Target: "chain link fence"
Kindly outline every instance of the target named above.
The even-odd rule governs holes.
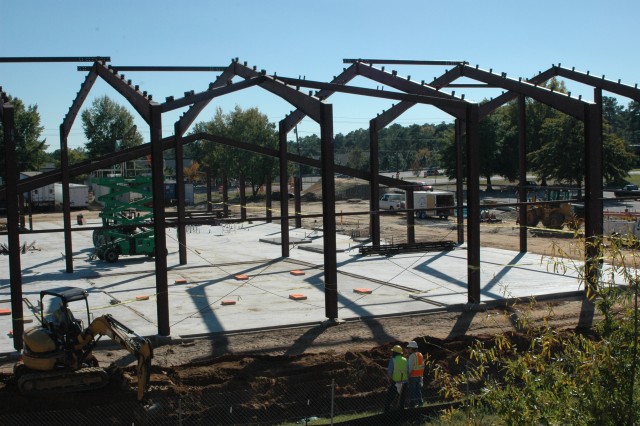
[[[219,388],[214,384],[182,393],[168,394],[151,391],[149,400],[144,406],[134,400],[70,410],[44,411],[16,414],[0,414],[0,424],[6,426],[37,424],[74,426],[99,425],[272,425],[304,424],[309,425],[338,423],[346,417],[363,417],[377,415],[383,412],[390,384],[386,376],[378,371],[374,373],[364,370],[358,374],[351,373],[321,380],[306,380],[294,375],[288,383],[264,378],[251,382],[242,381],[235,386],[244,388],[237,390]],[[444,402],[434,384],[426,381],[422,389],[425,406]]]

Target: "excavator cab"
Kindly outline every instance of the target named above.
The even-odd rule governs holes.
[[[84,289],[73,287],[62,287],[54,289],[45,290],[40,293],[40,317],[42,325],[67,341],[76,338],[84,329],[82,320],[76,319],[68,305],[71,302],[80,301],[84,300],[86,309],[87,321],[88,325],[90,322],[90,312],[87,298],[88,294]],[[48,303],[47,313],[45,315],[45,299]],[[47,299],[48,295],[52,297]]]

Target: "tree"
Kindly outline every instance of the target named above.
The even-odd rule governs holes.
[[[68,150],[68,156],[69,164],[76,164],[83,161],[87,159],[86,149],[82,148],[72,148]],[[49,161],[53,163],[55,168],[59,169],[61,164],[61,151],[62,150],[58,149],[48,154],[49,158]],[[72,178],[71,177],[71,181],[75,183],[83,183],[87,175],[80,175]]]
[[[229,176],[239,177],[243,175],[251,185],[253,196],[256,196],[259,189],[265,182],[266,175],[277,173],[277,159],[266,156],[228,147],[207,140],[195,142],[199,145],[193,149],[201,153],[202,164],[214,172],[225,173]],[[275,124],[268,122],[268,117],[256,108],[250,108],[244,111],[237,105],[232,112],[225,114],[218,108],[213,119],[207,122],[198,122],[194,127],[194,133],[202,132],[225,137],[241,142],[252,143],[260,146],[278,149],[278,139]]]
[[[436,379],[442,386],[445,394],[456,397],[471,386],[480,391],[470,396],[466,423],[471,424],[487,415],[492,415],[491,424],[544,425],[566,424],[577,425],[637,425],[640,421],[640,381],[637,373],[639,360],[638,353],[639,332],[638,291],[639,275],[633,265],[638,253],[629,254],[628,250],[622,251],[622,239],[613,238],[604,245],[603,241],[587,242],[596,248],[598,259],[607,259],[597,267],[602,269],[597,287],[587,295],[600,315],[594,326],[588,330],[564,333],[547,326],[533,327],[521,308],[509,307],[507,315],[517,312],[517,326],[523,333],[519,335],[502,334],[495,336],[490,344],[476,343],[469,348],[464,373],[451,375],[436,367]],[[554,269],[559,270],[583,266],[567,264],[565,253],[557,252],[558,258],[552,261]],[[637,248],[638,241],[632,241]]]
[[[83,111],[81,115],[82,124],[85,135],[88,141],[86,144],[87,156],[93,158],[104,156],[125,148],[141,145],[143,141],[143,137],[136,129],[134,123],[134,119],[127,109],[116,103],[107,96],[103,96],[94,100],[90,108]]]
[[[17,161],[17,167],[18,171],[35,171],[41,168],[48,158],[46,151],[48,147],[46,144],[46,139],[40,139],[44,129],[40,124],[40,116],[38,112],[37,105],[31,105],[26,107],[20,99],[9,96],[8,103],[11,103],[14,107],[15,132],[16,156],[12,161]],[[0,156],[0,173],[4,175],[5,166],[4,149],[4,136],[2,127],[0,127],[0,151],[4,154]]]

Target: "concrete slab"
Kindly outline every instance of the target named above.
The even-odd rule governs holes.
[[[255,223],[219,226],[189,226],[187,235],[188,265],[179,265],[178,242],[175,229],[167,230],[170,325],[172,338],[205,336],[214,333],[233,332],[303,324],[317,324],[326,320],[323,273],[322,232],[317,230],[291,229],[291,258],[280,257],[280,224]],[[466,245],[446,252],[409,253],[392,256],[361,256],[357,248],[362,244],[344,235],[337,235],[338,297],[340,320],[402,314],[436,310],[467,303],[467,264]],[[158,332],[154,261],[145,257],[122,257],[115,265],[93,258],[92,231],[73,232],[74,274],[65,273],[63,233],[30,234],[23,237],[23,242],[35,242],[34,247],[21,256],[24,300],[35,307],[41,290],[64,286],[77,286],[88,290],[90,307],[94,316],[109,313],[140,335],[155,336]],[[534,254],[484,248],[481,252],[481,292],[483,301],[490,302],[510,298],[519,298],[581,291],[577,271],[569,270],[562,274],[552,273],[551,260]],[[2,315],[0,319],[0,354],[14,353],[11,331],[11,315]],[[8,276],[8,256],[1,256],[0,309],[10,308],[10,286]],[[62,228],[61,222],[36,222],[36,229]],[[37,316],[24,304],[25,319],[33,321],[24,328],[38,323]],[[72,307],[75,317],[85,319],[83,306]],[[290,294],[304,294],[305,300],[292,300]],[[370,295],[353,291],[361,288],[371,289]],[[234,279],[239,273],[248,276],[245,280]],[[304,275],[291,274],[292,269],[304,271]],[[88,225],[99,225],[98,221],[89,221]],[[6,236],[1,236],[0,243],[6,243]],[[236,304],[222,304],[233,300]]]

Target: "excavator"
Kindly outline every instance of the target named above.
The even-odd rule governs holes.
[[[92,322],[88,302],[88,293],[83,289],[75,287],[61,287],[40,292],[40,317],[41,325],[26,330],[23,335],[24,348],[21,360],[15,365],[14,370],[20,392],[27,395],[40,395],[49,393],[83,391],[101,388],[108,384],[111,369],[104,369],[98,366],[98,362],[93,353],[93,349],[102,336],[107,336],[134,355],[137,359],[137,399],[143,402],[150,383],[150,370],[153,351],[150,341],[138,335],[108,314],[95,318]],[[85,300],[88,327],[84,329],[82,320],[75,319],[67,304]],[[57,308],[45,316],[43,311],[45,298]]]

